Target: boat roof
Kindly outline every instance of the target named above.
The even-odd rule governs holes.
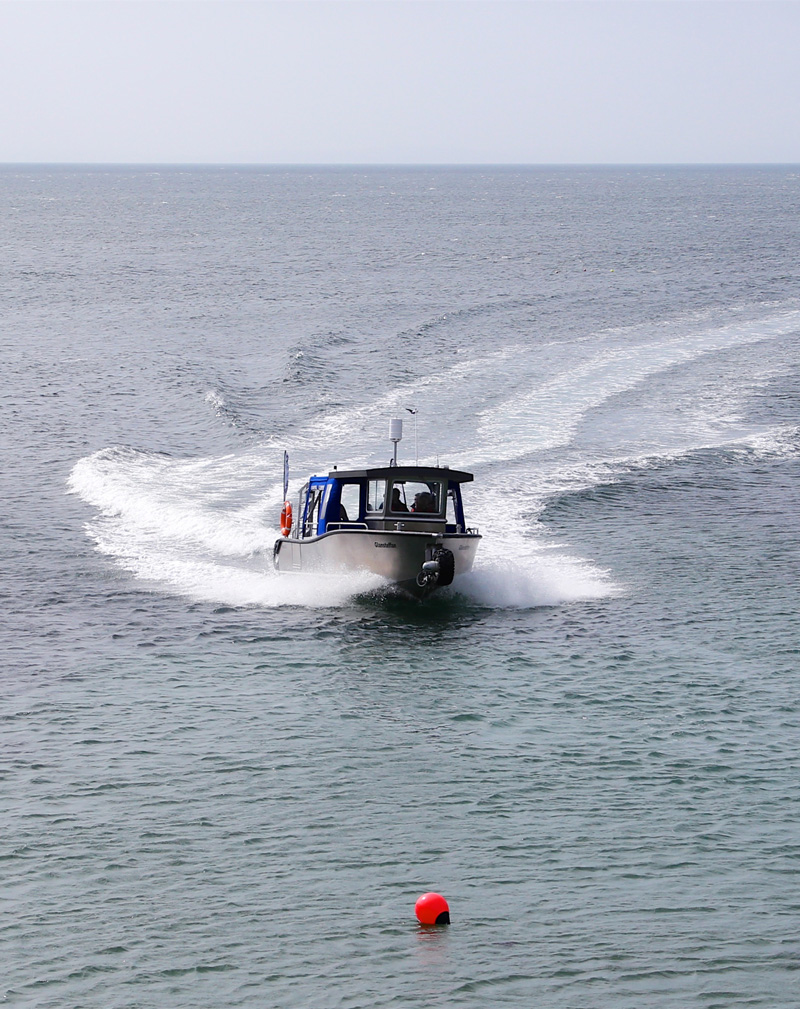
[[[355,470],[341,470],[335,469],[329,473],[329,478],[344,480],[353,480],[357,479],[378,480],[385,479],[418,480],[424,482],[443,480],[459,483],[472,482],[474,478],[472,473],[450,469],[446,467],[412,466],[399,465]]]

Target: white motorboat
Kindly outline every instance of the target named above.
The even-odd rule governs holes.
[[[353,470],[334,469],[325,476],[311,476],[300,492],[296,513],[287,499],[280,519],[282,535],[274,545],[274,565],[279,572],[373,572],[420,599],[471,570],[481,535],[465,522],[461,486],[474,480],[471,473],[438,466],[403,466],[396,463],[397,443],[402,436],[402,422],[393,420],[391,428],[396,457],[388,466]]]

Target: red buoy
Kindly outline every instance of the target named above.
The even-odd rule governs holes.
[[[415,905],[415,914],[420,923],[424,925],[437,925],[450,924],[449,905],[443,896],[434,892],[428,892],[419,897]]]

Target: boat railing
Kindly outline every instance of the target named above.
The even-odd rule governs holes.
[[[348,530],[369,530],[371,528],[366,522],[358,521],[328,521],[325,525],[326,532]],[[397,531],[415,531],[414,527],[416,523],[412,521],[408,526],[404,523],[397,523],[396,528]],[[469,535],[479,535],[479,531],[478,527],[468,527],[462,532]],[[452,527],[446,530],[450,532],[456,531],[461,534],[461,527]]]

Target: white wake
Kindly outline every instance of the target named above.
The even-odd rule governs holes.
[[[457,580],[452,590],[482,606],[532,607],[606,596],[620,590],[605,571],[549,539],[535,519],[552,496],[608,482],[700,449],[727,446],[764,454],[797,451],[797,428],[757,428],[743,420],[741,404],[787,365],[759,346],[800,330],[800,311],[791,311],[712,328],[692,319],[634,331],[601,333],[569,345],[537,340],[482,356],[458,355],[450,368],[389,390],[379,399],[315,417],[292,435],[293,495],[310,472],[387,462],[387,420],[412,405],[420,409],[420,461],[474,470],[476,483],[464,486],[469,521],[484,533],[474,573]],[[95,511],[86,528],[98,550],[152,589],[234,606],[337,606],[381,587],[381,579],[364,573],[341,577],[276,575],[271,561],[282,497],[282,453],[276,437],[258,447],[220,457],[181,459],[119,447],[107,448],[75,463],[68,486]],[[413,425],[408,422],[400,461],[413,461]]]

